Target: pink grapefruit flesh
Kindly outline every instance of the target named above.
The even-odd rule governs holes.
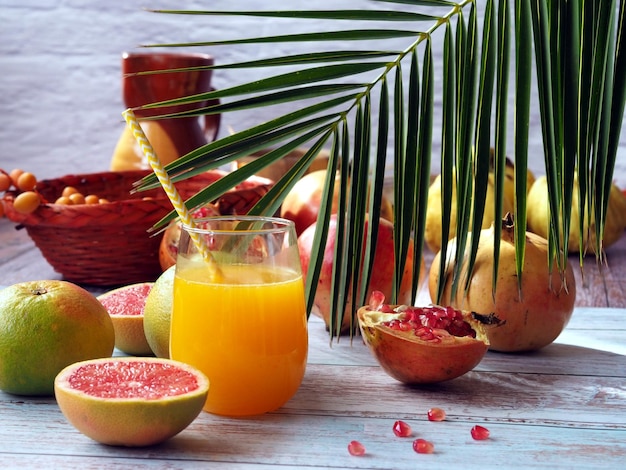
[[[209,382],[206,376],[191,366],[172,360],[156,358],[116,357],[80,362],[67,367],[55,378],[55,394],[61,411],[71,424],[88,437],[103,444],[123,446],[147,446],[163,442],[187,428],[200,413],[205,402],[209,387]]]
[[[138,356],[146,356],[154,354],[145,336],[144,329],[144,310],[147,297],[154,283],[147,282],[128,285],[112,290],[101,295],[97,298],[107,310],[112,320],[115,332],[115,347],[125,353]]]

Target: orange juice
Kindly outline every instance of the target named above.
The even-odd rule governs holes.
[[[288,269],[255,265],[224,265],[218,282],[214,282],[207,265],[195,263],[180,262],[176,269],[170,345],[171,357],[199,368],[210,378],[210,390],[204,409],[211,413],[233,416],[261,414],[278,408],[287,402],[296,392],[304,375],[308,348],[308,340],[302,275]]]

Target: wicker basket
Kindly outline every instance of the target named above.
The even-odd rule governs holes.
[[[161,234],[151,235],[147,230],[173,209],[162,188],[130,195],[131,185],[149,172],[141,171],[109,172],[65,176],[61,178],[37,182],[37,190],[45,201],[55,201],[66,186],[73,186],[84,195],[96,194],[113,202],[105,204],[62,205],[50,203],[43,204],[33,213],[26,215],[15,212],[12,202],[16,194],[8,191],[4,196],[6,214],[9,219],[19,224],[18,228],[24,227],[51,266],[67,280],[82,284],[102,286],[113,286],[155,280],[161,272],[158,255]],[[200,175],[181,182],[176,185],[182,196],[187,198],[224,174],[216,171]]]

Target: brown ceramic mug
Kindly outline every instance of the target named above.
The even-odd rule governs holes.
[[[211,91],[212,70],[192,70],[141,75],[134,75],[138,72],[191,68],[213,65],[214,60],[212,56],[204,54],[151,52],[145,53],[125,52],[122,56],[122,83],[123,99],[126,107],[133,108],[148,104]],[[166,164],[187,153],[216,139],[220,123],[220,114],[199,117],[172,118],[149,121],[140,119],[156,115],[182,112],[217,104],[219,100],[212,100],[189,104],[157,108],[149,110],[136,109],[135,113],[148,139],[162,163]],[[116,147],[110,169],[118,171],[130,169],[149,168],[149,164],[141,153],[131,134],[125,130]]]

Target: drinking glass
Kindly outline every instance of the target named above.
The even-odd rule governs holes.
[[[196,367],[205,373],[210,381],[210,390],[203,410],[216,414],[228,416],[247,416],[265,413],[281,407],[296,393],[304,375],[308,349],[308,339],[303,280],[294,225],[291,221],[274,217],[224,216],[194,220],[194,227],[182,226],[175,271],[170,344],[171,357]],[[192,231],[198,236],[194,241]]]

